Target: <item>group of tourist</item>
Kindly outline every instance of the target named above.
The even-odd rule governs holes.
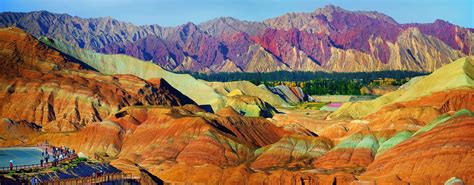
[[[52,152],[53,166],[56,166],[58,162],[66,158],[76,155],[75,150],[67,147],[62,146],[60,147],[54,147],[54,146],[50,149],[52,149]],[[46,148],[42,153],[42,159],[40,159],[40,165],[43,166],[43,163],[48,163],[50,156],[48,152],[48,148]]]
[[[53,147],[55,146],[51,147],[52,152],[50,156],[50,154],[48,148],[45,148],[42,152],[42,156],[40,160],[40,166],[42,167],[49,162],[50,158],[51,156],[52,158],[52,164],[53,166],[57,166],[58,162],[64,159],[66,159],[76,155],[76,151],[73,149],[66,147],[63,146],[59,147]],[[9,169],[12,170],[13,170],[14,166],[13,162],[15,161],[11,160],[9,162]]]

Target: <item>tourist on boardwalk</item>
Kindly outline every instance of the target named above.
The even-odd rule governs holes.
[[[13,170],[13,160],[8,161],[11,162],[9,164],[10,170]]]
[[[44,163],[43,159],[40,159],[40,166],[43,167],[43,161]]]
[[[33,177],[30,182],[32,185],[39,185],[40,183],[40,182],[39,178],[35,177]]]
[[[49,155],[46,155],[45,160],[46,163],[48,163],[49,157]]]
[[[58,162],[58,159],[55,157],[54,156],[53,165],[55,167],[56,167]]]

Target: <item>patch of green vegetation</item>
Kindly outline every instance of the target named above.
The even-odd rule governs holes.
[[[372,81],[372,80],[388,78],[401,79],[409,78],[417,76],[425,75],[428,73],[408,71],[397,70],[393,71],[385,71],[363,72],[326,72],[294,71],[290,72],[290,71],[261,72],[260,73],[244,72],[230,72],[208,73],[191,72],[183,71],[179,73],[187,73],[199,79],[202,79],[208,81],[219,81],[223,82],[232,81],[238,81],[243,80],[250,81],[258,85],[264,82],[274,82],[278,81],[291,82],[302,82],[317,79],[342,80],[355,79],[361,79],[368,82]]]
[[[362,94],[360,90],[363,87],[371,86],[371,87],[383,85],[401,85],[407,82],[410,78],[423,75],[427,73],[407,71],[387,71],[365,72],[333,72],[329,73],[323,72],[308,72],[296,71],[292,72],[286,71],[274,71],[276,72],[258,73],[241,72],[233,73],[210,73],[184,72],[189,73],[196,78],[208,81],[219,81],[223,82],[244,80],[249,81],[257,85],[264,84],[267,86],[285,85],[290,86],[299,86],[306,94],[315,95],[326,95],[330,94],[335,95],[358,95]]]
[[[13,179],[13,176],[17,173],[14,171],[9,171],[8,173],[4,174],[4,177],[8,178]]]
[[[50,170],[54,172],[58,172],[59,170],[59,168],[57,167],[51,167]]]
[[[79,162],[77,163],[81,162],[85,162],[89,160],[88,159],[84,157],[79,157],[75,159],[74,158],[73,162]]]

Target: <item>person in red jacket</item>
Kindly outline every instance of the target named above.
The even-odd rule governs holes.
[[[10,165],[9,163],[10,170],[13,170],[13,160],[10,160]]]

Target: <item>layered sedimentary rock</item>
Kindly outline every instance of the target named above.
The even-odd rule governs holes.
[[[263,21],[272,27],[279,29],[288,30],[295,28],[312,33],[323,34],[328,34],[335,44],[344,49],[358,49],[362,51],[369,51],[371,46],[370,43],[365,41],[379,37],[385,41],[395,41],[400,33],[407,28],[416,27],[420,29],[423,34],[432,36],[441,40],[456,50],[463,49],[465,54],[472,52],[472,48],[466,48],[462,46],[471,45],[473,43],[467,44],[465,42],[472,42],[472,31],[452,24],[442,20],[437,20],[433,23],[423,24],[399,24],[392,18],[384,14],[372,11],[349,11],[333,5],[329,5],[325,7],[316,9],[314,12],[306,13],[292,13]],[[377,53],[376,58],[380,58],[385,63],[390,56],[385,52]],[[387,43],[382,43],[379,46],[380,51],[386,51],[386,47]]]
[[[264,101],[274,106],[283,107],[288,106],[287,102],[277,95],[266,89],[260,88],[252,83],[247,81],[235,81],[231,82],[208,82],[208,84],[212,87],[220,94],[226,96],[232,96],[232,92],[237,93],[244,95],[253,96],[258,97]]]
[[[1,116],[15,120],[25,120],[49,128],[46,124],[54,121],[58,124],[62,125],[73,124],[68,128],[82,126],[90,122],[101,121],[111,113],[126,106],[135,105],[158,105],[177,106],[187,104],[195,104],[192,100],[181,94],[164,81],[152,83],[131,75],[123,75],[109,76],[89,71],[80,71],[89,67],[39,42],[27,33],[15,28],[0,29],[1,38],[0,43],[1,64],[0,85]],[[23,101],[26,97],[30,101]]]
[[[108,17],[88,19],[61,14],[50,13],[45,11],[25,13],[14,13],[8,12],[0,14],[0,27],[6,27],[16,25],[37,37],[44,36],[64,41],[77,47],[108,53],[125,54],[158,64],[166,70],[206,72],[265,72],[285,70],[290,71],[333,71],[344,72],[390,70],[426,71],[430,72],[463,56],[472,54],[474,50],[472,29],[462,27],[440,20],[426,24],[400,24],[386,15],[377,12],[357,11],[350,11],[334,6],[327,6],[308,13],[292,13],[260,22],[242,21],[228,17],[219,18],[205,22],[199,25],[188,23],[174,27],[163,28],[157,25],[136,26],[130,23],[121,22]]]
[[[319,157],[325,153],[329,151],[332,146],[332,142],[326,138],[315,137],[305,136],[307,137],[299,136],[286,136],[279,141],[270,145],[261,148],[254,152],[260,154],[250,166],[253,169],[259,170],[277,168],[284,168],[288,169],[295,170],[303,168],[307,168],[311,161],[315,158]]]
[[[242,115],[252,117],[262,117],[269,118],[273,116],[274,114],[278,112],[273,106],[257,97],[245,95],[233,95],[235,96],[231,96],[227,97],[226,107],[227,106],[232,107],[235,111],[239,112]]]
[[[257,22],[245,21],[241,21],[231,17],[220,17],[222,18],[218,18],[208,21],[207,21],[198,25],[201,29],[205,31],[211,35],[229,35],[243,32],[252,35],[257,34],[263,30],[266,26],[264,24]]]
[[[378,156],[373,163],[368,166],[367,170],[360,179],[391,183],[398,183],[402,182],[409,183],[424,183],[428,182],[433,183],[444,182],[454,176],[462,179],[467,184],[472,183],[472,167],[469,165],[473,163],[472,151],[474,138],[473,137],[474,122],[473,117],[462,114],[451,119],[437,122],[437,126],[434,126],[422,133],[417,134],[412,138],[395,146],[391,149]],[[383,177],[394,176],[399,179],[394,182],[390,182]]]
[[[331,118],[340,118],[344,117],[361,118],[376,112],[384,106],[399,102],[404,102],[413,100],[439,92],[439,93],[452,91],[457,89],[466,91],[459,91],[466,95],[455,95],[457,96],[442,95],[435,99],[441,104],[448,103],[448,105],[457,102],[458,106],[457,108],[461,108],[470,105],[465,104],[461,101],[457,100],[449,101],[450,97],[453,98],[462,96],[466,96],[470,97],[472,93],[474,85],[471,72],[474,67],[472,57],[466,57],[457,60],[451,64],[447,65],[427,76],[422,78],[416,78],[411,82],[396,91],[392,92],[373,100],[366,101],[345,103],[337,111],[330,115]]]
[[[201,105],[210,105],[215,110],[217,110],[223,106],[224,100],[219,94],[215,93],[213,88],[187,74],[177,74],[169,72],[158,66],[152,63],[147,62],[125,55],[107,55],[93,52],[93,51],[76,48],[59,41],[45,38],[40,38],[41,41],[69,55],[86,63],[94,69],[102,73],[111,75],[116,74],[130,74],[135,75],[144,79],[163,78],[175,88],[185,95],[191,98],[192,100]]]
[[[26,30],[31,34],[37,37],[44,35],[61,39],[82,48],[93,49],[98,49],[112,43],[117,43],[123,41],[122,45],[129,42],[145,37],[150,34],[156,35],[161,33],[163,28],[157,25],[144,26],[140,27],[129,23],[118,21],[110,17],[86,19],[65,14],[55,14],[45,11],[34,11],[36,12],[24,13],[2,13],[1,23],[3,28],[14,25]],[[104,30],[111,34],[103,34]]]
[[[320,157],[313,161],[314,168],[330,169],[341,168],[352,168],[363,167],[367,166],[372,162],[378,148],[379,147],[377,139],[373,135],[369,135],[360,133],[356,133],[343,140],[328,152]]]
[[[128,173],[139,175],[145,170],[169,183],[238,184],[348,184],[354,181],[385,183],[443,183],[454,176],[469,184],[472,180],[472,126],[473,119],[472,58],[464,58],[445,66],[428,76],[414,79],[396,91],[373,101],[379,103],[357,105],[357,115],[350,111],[345,118],[358,116],[362,120],[342,119],[326,119],[329,113],[314,110],[288,109],[281,107],[283,114],[274,114],[272,118],[241,116],[242,111],[252,113],[271,110],[268,102],[282,105],[286,103],[283,98],[273,94],[268,90],[241,82],[208,84],[185,75],[175,75],[149,63],[119,55],[107,56],[88,51],[83,51],[44,39],[46,43],[56,47],[59,51],[50,48],[18,29],[2,29],[0,33],[0,46],[1,65],[0,84],[1,116],[6,118],[0,122],[0,146],[34,145],[48,140],[52,145],[69,147],[91,158],[108,162]],[[197,106],[193,100],[172,87],[173,83],[178,86],[197,83],[186,92],[215,94],[223,101],[215,105],[223,107],[216,114],[207,111],[205,106]],[[305,97],[299,89],[287,88],[286,92],[299,100]],[[209,94],[204,94],[202,99],[211,103]],[[114,73],[130,73],[140,75],[145,79],[128,74]],[[368,111],[363,109],[365,105],[374,107]],[[25,102],[25,97],[36,101]],[[170,85],[167,79],[174,80]]]
[[[264,119],[260,118],[248,118],[237,115],[223,117],[212,114],[206,113],[202,109],[184,106],[183,108],[147,107],[131,107],[123,110],[112,118],[110,118],[124,127],[132,128],[134,131],[124,138],[124,144],[120,156],[136,162],[141,162],[145,163],[149,162],[175,159],[179,162],[195,164],[234,165],[239,163],[249,157],[253,156],[252,148],[269,144],[278,141],[286,132],[276,127]],[[224,155],[213,155],[225,151],[230,153]],[[204,146],[210,147],[204,151],[202,148]],[[133,123],[126,123],[131,120],[136,121]],[[125,126],[132,124],[136,127]],[[157,135],[154,133],[162,133]]]
[[[232,60],[228,59],[227,59],[221,64],[216,64],[209,67],[209,70],[213,72],[242,72],[242,69],[235,64]]]
[[[188,59],[184,52],[171,42],[161,38],[157,36],[150,36],[148,37],[139,39],[132,43],[128,43],[126,48],[123,48],[118,45],[109,45],[106,47],[101,49],[102,52],[109,53],[121,53],[129,55],[135,57],[140,58],[146,61],[155,61],[163,68],[167,70],[172,70],[178,67],[181,64],[177,61],[184,61]],[[161,48],[166,48],[165,50]]]
[[[391,104],[384,107],[375,113],[364,118],[370,121],[369,124],[373,130],[387,130],[389,129],[399,131],[404,130],[415,131],[426,125],[443,114],[453,112],[464,109],[470,110],[474,110],[471,102],[474,97],[474,91],[472,90],[460,89],[462,90],[455,90],[436,92],[429,96],[425,96],[415,100]]]
[[[94,159],[105,160],[109,160],[115,158],[119,153],[122,146],[122,141],[125,133],[121,126],[114,122],[108,121],[101,122],[96,122],[90,123],[85,127],[80,130],[75,132],[59,133],[45,133],[33,139],[30,143],[39,143],[47,141],[52,145],[57,146],[66,146],[71,147],[77,151],[80,151],[88,157]]]
[[[300,103],[306,101],[314,101],[314,99],[310,96],[304,93],[302,89],[299,87],[291,87],[283,85],[280,85],[272,87],[268,87],[264,85],[260,85],[259,87],[263,89],[267,89],[275,94],[279,96],[284,100],[289,103],[292,104]]]
[[[40,131],[41,131],[41,127],[33,123],[30,123],[26,121],[19,121],[17,122],[8,118],[2,118],[0,121],[0,131],[1,137],[0,142],[0,146],[4,147],[5,146],[13,146],[20,145],[29,141],[29,138],[39,135]]]

